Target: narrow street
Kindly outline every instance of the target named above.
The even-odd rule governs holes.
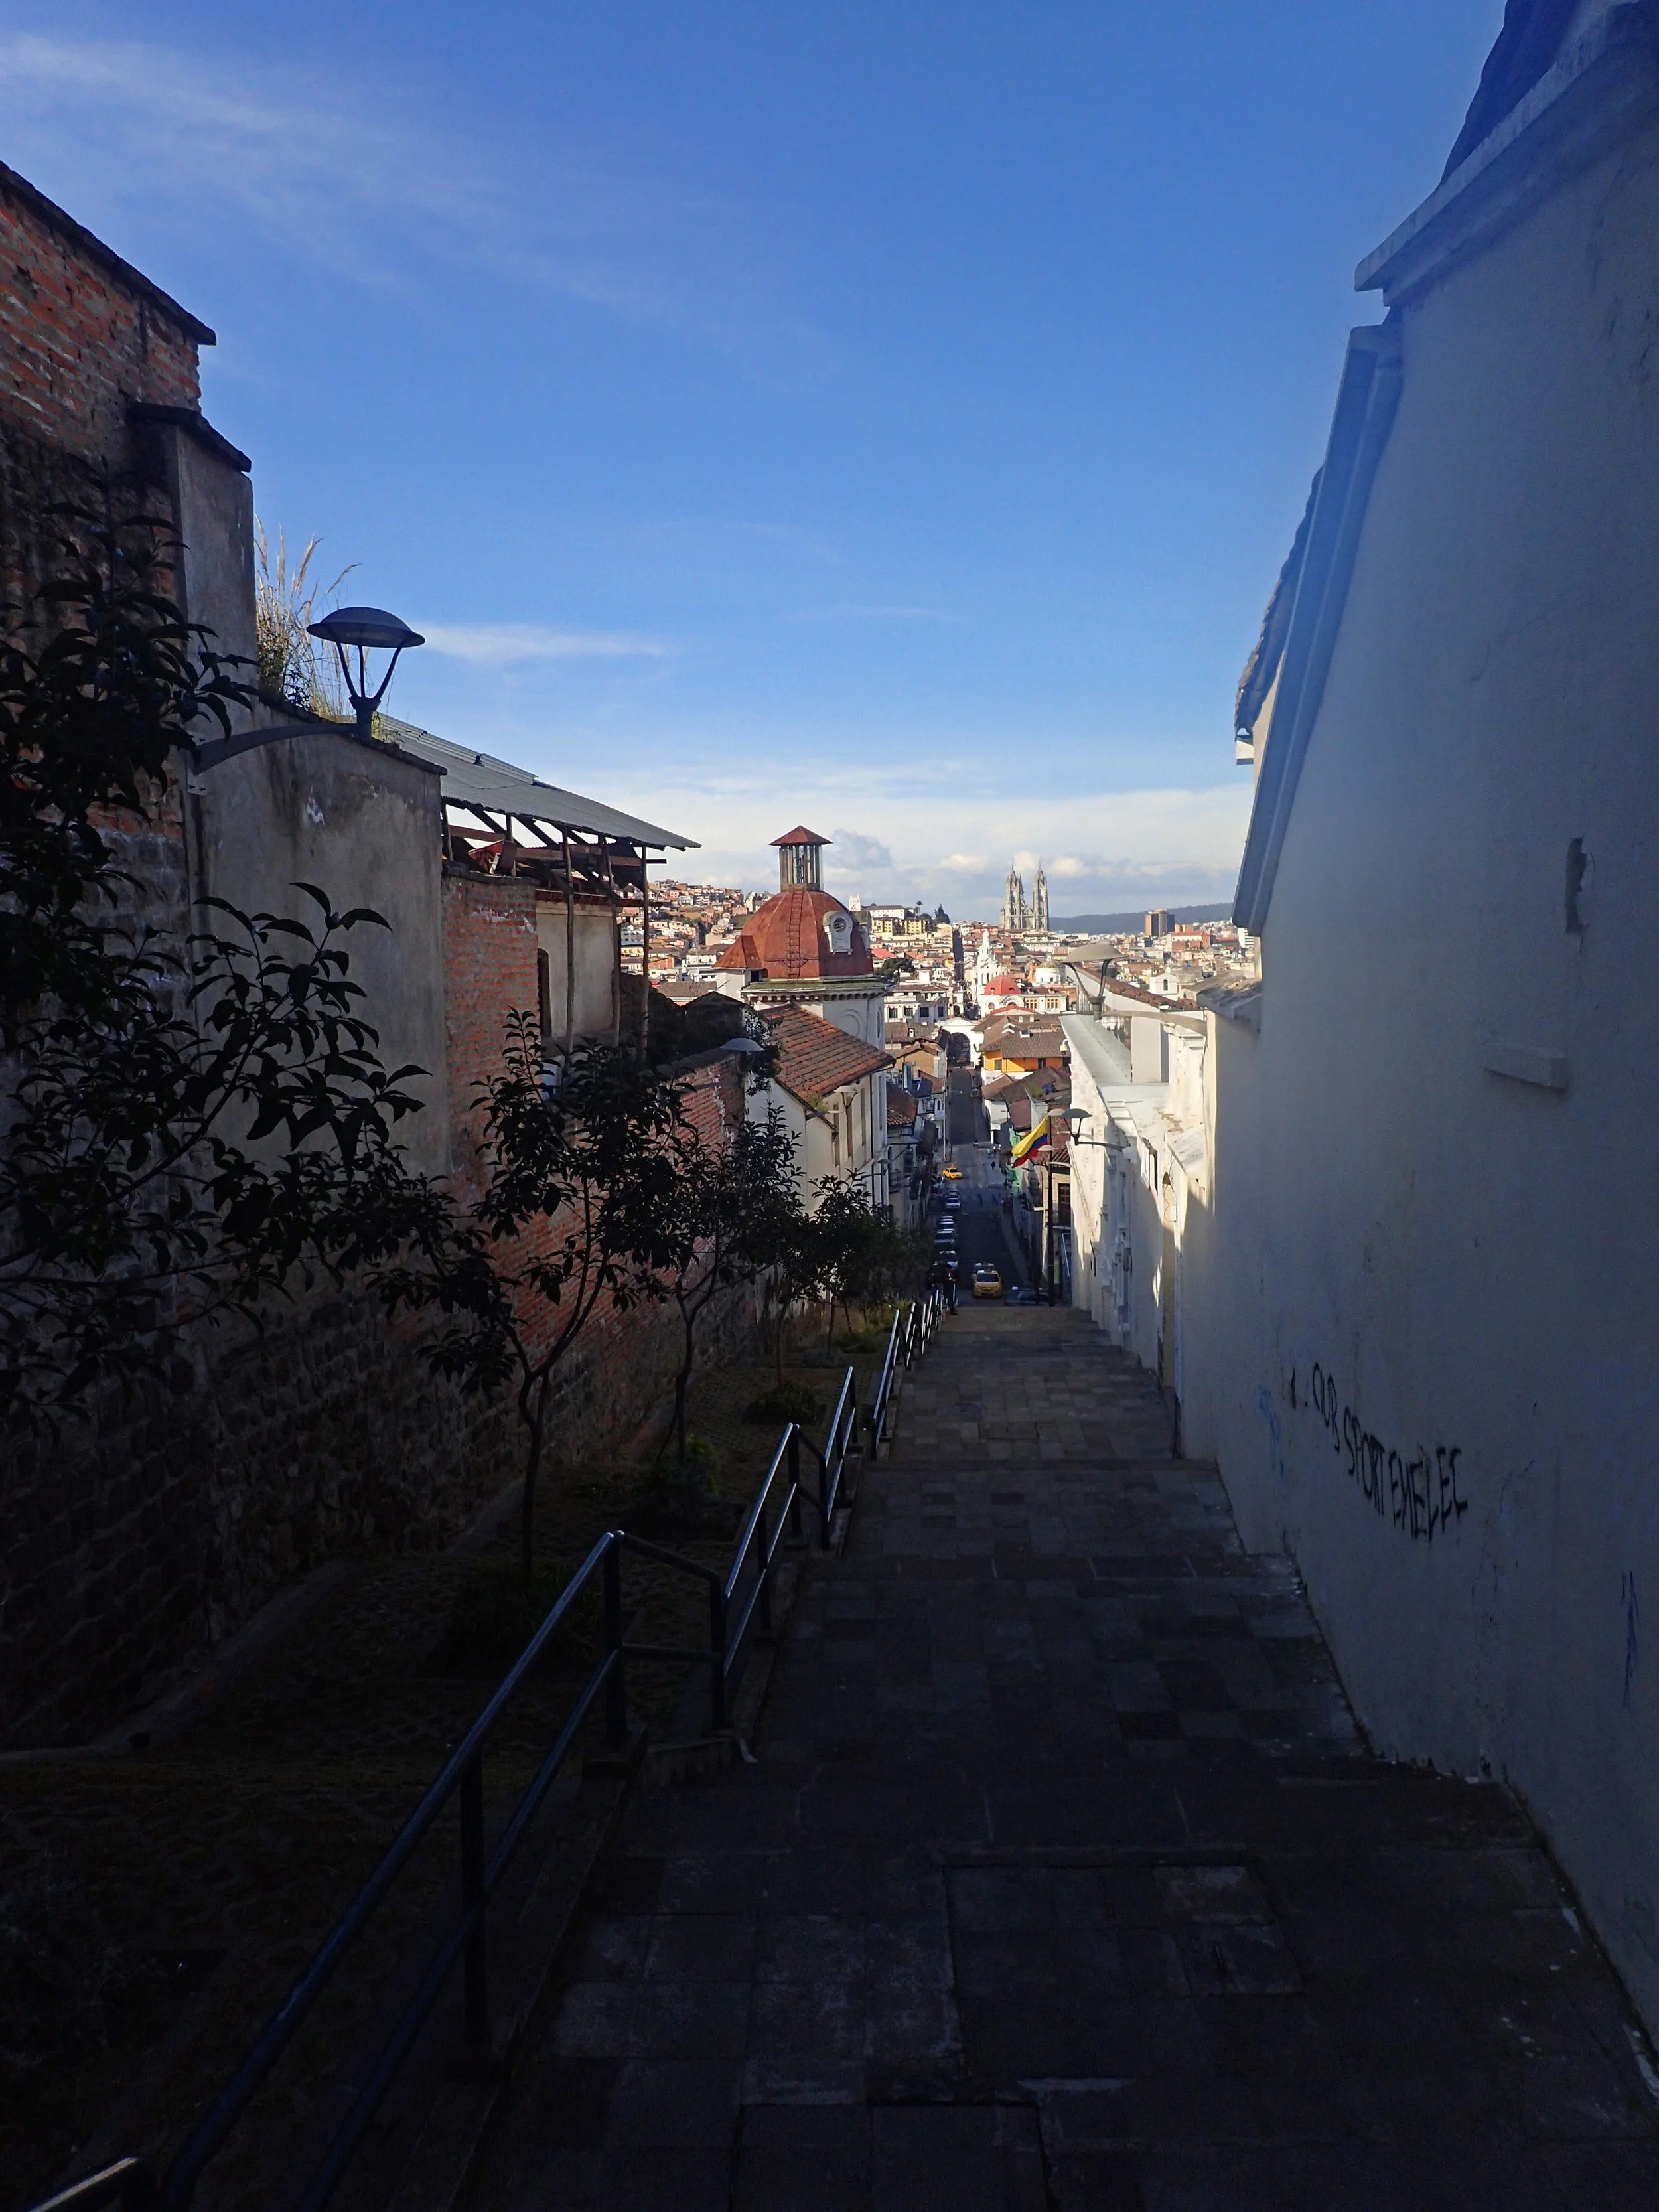
[[[561,1999],[524,2068],[474,2202],[492,2212],[1200,2212],[1638,2208],[1659,2203],[1659,2119],[1627,2006],[1519,1806],[1506,1790],[1379,1764],[1367,1755],[1288,1559],[1244,1556],[1214,1473],[1170,1461],[1162,1407],[1148,1383],[1073,1313],[964,1305],[910,1385],[894,1461],[866,1474],[844,1560],[813,1563],[749,1765],[636,1800]]]
[[[1003,1202],[1006,1189],[989,1145],[961,1143],[949,1146],[947,1158],[962,1170],[962,1181],[943,1182],[940,1187],[945,1201],[956,1195],[962,1201],[955,1212],[960,1265],[960,1296],[964,1304],[970,1299],[973,1266],[982,1260],[998,1267],[1004,1283],[1035,1286],[1031,1271],[1012,1236],[1006,1230]]]

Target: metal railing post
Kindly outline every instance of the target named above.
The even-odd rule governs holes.
[[[477,1911],[477,1921],[467,1936],[464,1963],[465,2016],[466,2040],[476,2045],[489,2043],[488,1971],[486,1931],[483,1914],[486,1871],[482,1759],[481,1747],[469,1760],[462,1773],[459,1792],[464,1910]]]
[[[605,1647],[611,1662],[606,1688],[606,1741],[611,1749],[620,1749],[625,1744],[627,1734],[627,1712],[621,1582],[621,1546],[613,1542],[604,1559],[604,1631]]]
[[[763,1498],[760,1505],[756,1528],[757,1571],[760,1578],[759,1610],[761,1632],[769,1635],[772,1626],[769,1572],[768,1556],[768,1518]]]
[[[726,1701],[726,1651],[727,1610],[725,1591],[718,1582],[710,1583],[711,1733],[722,1732],[727,1726]]]
[[[791,1534],[798,1541],[801,1535],[801,1512],[799,1490],[800,1476],[800,1455],[799,1430],[792,1424],[787,1440],[787,1463],[791,1491],[790,1512]]]

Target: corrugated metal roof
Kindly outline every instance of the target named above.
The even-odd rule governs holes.
[[[394,717],[381,715],[380,727],[398,744],[442,769],[445,803],[485,809],[580,833],[618,838],[655,848],[696,849],[698,842],[599,802],[554,787],[514,764],[455,744]]]

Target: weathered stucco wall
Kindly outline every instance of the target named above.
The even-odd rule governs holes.
[[[1383,1752],[1510,1778],[1539,1817],[1650,2021],[1659,2021],[1659,1676],[1641,1632],[1659,1587],[1659,1301],[1654,1268],[1659,1176],[1650,1141],[1659,1041],[1650,950],[1659,927],[1659,781],[1654,776],[1653,702],[1659,694],[1659,388],[1652,352],[1659,314],[1659,131],[1575,178],[1403,309],[1404,397],[1376,483],[1323,704],[1309,747],[1265,930],[1261,1037],[1223,1040],[1216,1109],[1217,1297],[1210,1301],[1206,1417],[1247,1543],[1292,1549],[1362,1719]],[[1575,931],[1567,926],[1571,840],[1589,856]],[[1492,1062],[1565,1073],[1565,1089],[1492,1073]]]
[[[444,1173],[450,1166],[439,777],[420,762],[344,732],[279,739],[193,774],[189,788],[198,879],[205,891],[250,914],[264,910],[318,926],[320,911],[297,886],[309,882],[326,892],[339,908],[366,905],[382,915],[389,927],[360,926],[343,936],[350,980],[363,987],[365,1016],[380,1031],[380,1055],[388,1066],[412,1064],[427,1072],[406,1086],[426,1104],[398,1130],[413,1164],[428,1173]]]
[[[549,1036],[556,1041],[562,1041],[569,1018],[568,1009],[574,1000],[573,1029],[575,1036],[609,1039],[617,1024],[619,1009],[617,914],[610,903],[576,902],[572,916],[557,894],[539,892],[535,903],[537,951],[544,963]]]

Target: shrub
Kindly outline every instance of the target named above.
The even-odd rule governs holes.
[[[803,1427],[811,1427],[823,1417],[823,1401],[805,1384],[790,1383],[775,1387],[747,1405],[743,1418],[746,1423],[770,1425],[792,1421]]]
[[[653,1467],[641,1484],[641,1500],[649,1525],[702,1531],[712,1528],[724,1531],[733,1524],[739,1508],[718,1496],[716,1478],[719,1455],[712,1441],[694,1432],[686,1438],[684,1464],[664,1459]]]
[[[433,1670],[443,1674],[502,1675],[513,1665],[560,1596],[574,1570],[563,1561],[537,1565],[528,1586],[518,1565],[493,1561],[471,1573],[455,1593],[443,1638],[433,1656]],[[580,1594],[544,1655],[555,1660],[581,1662],[594,1654],[602,1614],[602,1596],[597,1577]]]

